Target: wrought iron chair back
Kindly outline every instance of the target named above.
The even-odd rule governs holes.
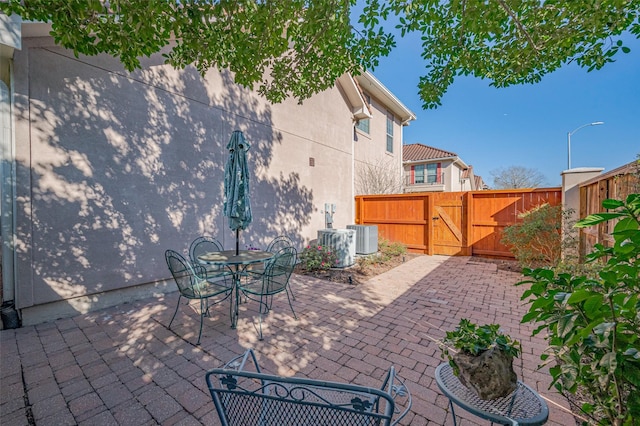
[[[208,274],[203,266],[191,264],[180,254],[172,250],[166,250],[165,255],[165,259],[169,269],[178,287],[179,292],[179,296],[177,305],[169,325],[170,329],[179,307],[181,298],[184,297],[189,300],[196,299],[200,301],[200,326],[197,344],[199,344],[202,332],[203,317],[209,313],[209,298],[217,298],[213,305],[221,302],[231,296],[233,287],[225,280],[219,281],[208,281]]]
[[[275,238],[271,241],[267,247],[266,251],[272,252],[276,252],[284,248],[289,247],[294,247],[294,244],[291,238],[282,235]]]
[[[356,385],[293,377],[283,377],[266,374],[261,372],[253,352],[250,348],[240,357],[234,360],[236,364],[228,364],[224,368],[211,370],[206,375],[206,380],[219,416],[223,426],[232,425],[342,425],[395,425],[406,415],[411,406],[411,396],[407,389],[395,373],[395,369],[391,366],[380,389]],[[395,402],[402,397],[404,409],[401,413]],[[247,361],[252,361],[256,371],[246,371]]]
[[[212,252],[223,251],[223,245],[216,239],[209,236],[202,236],[195,239],[191,244],[189,250],[189,256],[191,263],[195,265],[199,263],[197,259],[201,255]],[[219,278],[230,274],[232,273],[221,266],[211,265],[207,265],[205,268],[209,279]]]
[[[291,247],[295,247],[292,239],[287,236],[278,236],[271,241],[267,246],[265,251],[273,253],[277,253],[279,251],[284,248]],[[258,275],[263,274],[267,266],[274,260],[272,259],[263,263],[255,265],[251,265],[246,271],[251,274]],[[297,261],[297,251],[296,253],[296,263]]]
[[[239,290],[249,299],[260,302],[259,317],[259,339],[263,340],[262,327],[262,315],[266,314],[270,311],[272,304],[272,297],[276,294],[286,291],[289,305],[294,316],[297,319],[295,312],[292,305],[288,289],[290,278],[294,270],[297,253],[295,247],[287,247],[278,251],[267,265],[263,274],[252,274],[246,277],[246,279],[240,283]]]

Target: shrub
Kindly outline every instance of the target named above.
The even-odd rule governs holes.
[[[303,249],[302,253],[300,255],[301,266],[307,271],[312,272],[316,271],[327,270],[335,266],[338,262],[337,256],[331,247],[320,245],[310,245]]]
[[[358,265],[362,268],[370,265],[379,264],[384,264],[390,260],[406,254],[407,250],[406,246],[399,242],[391,242],[388,240],[380,238],[378,244],[378,252],[368,256],[360,257],[357,260]]]
[[[563,247],[562,234],[563,223],[567,222],[571,212],[562,210],[562,206],[551,206],[545,203],[519,215],[523,222],[506,227],[501,242],[508,246],[522,267],[529,267],[556,266],[561,260]],[[570,236],[570,232],[564,235]]]
[[[532,303],[522,321],[540,323],[534,332],[547,331],[548,351],[540,357],[551,365],[552,384],[562,393],[576,393],[587,396],[581,407],[582,411],[595,422],[604,425],[632,425],[640,415],[640,194],[630,194],[625,201],[605,200],[602,207],[613,211],[591,215],[576,223],[578,227],[593,226],[612,219],[617,220],[613,233],[614,243],[612,247],[597,245],[587,257],[588,261],[597,264],[597,274],[582,275],[556,271],[548,268],[525,269],[524,274],[531,278],[518,284],[529,284],[522,298]]]

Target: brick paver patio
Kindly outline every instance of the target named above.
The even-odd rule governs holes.
[[[446,398],[441,395],[433,377],[436,366],[442,362],[437,342],[464,317],[483,323],[500,323],[505,331],[523,342],[523,356],[515,362],[518,376],[548,399],[550,411],[549,425],[575,425],[564,398],[548,388],[550,380],[547,370],[537,371],[539,356],[546,346],[541,336],[531,337],[531,326],[519,324],[526,307],[518,300],[523,289],[512,286],[521,278],[520,274],[498,270],[494,264],[480,262],[468,257],[420,256],[359,286],[342,285],[302,276],[294,276],[292,284],[296,298],[294,304],[299,320],[293,318],[283,294],[278,296],[264,326],[264,342],[257,341],[257,303],[242,304],[238,329],[231,329],[227,306],[214,306],[212,318],[205,319],[201,346],[197,347],[198,316],[193,309],[182,305],[171,330],[166,329],[177,300],[177,293],[144,300],[49,323],[0,332],[0,424],[5,425],[153,425],[220,424],[203,377],[205,371],[218,366],[250,347],[254,348],[264,369],[273,374],[302,376],[377,386],[390,365],[394,364],[412,392],[414,407],[402,423],[414,425],[452,424]],[[458,409],[463,418],[459,424],[488,424]]]

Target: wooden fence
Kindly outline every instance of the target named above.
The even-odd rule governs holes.
[[[459,192],[395,194],[389,195],[365,195],[356,197],[356,224],[377,225],[379,237],[405,244],[410,251],[428,254],[459,255],[472,255],[513,258],[512,253],[500,242],[504,227],[517,223],[519,214],[541,204],[559,205],[561,201],[561,188]]]
[[[580,198],[579,217],[583,218],[590,214],[602,212],[602,201],[606,199],[617,199],[624,200],[630,193],[640,193],[640,161],[635,161],[586,181],[580,184]],[[593,250],[594,245],[598,243],[606,246],[613,243],[613,239],[610,234],[616,221],[609,221],[596,226],[580,229],[579,240],[579,253],[581,258]]]

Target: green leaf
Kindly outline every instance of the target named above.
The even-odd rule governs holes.
[[[619,234],[625,231],[633,231],[638,230],[639,225],[635,218],[624,218],[617,223],[614,228],[613,235]]]
[[[575,322],[577,315],[566,315],[561,317],[558,323],[558,335],[561,337],[565,337],[571,333],[575,332]]]
[[[586,290],[580,290],[571,294],[571,295],[567,301],[568,304],[572,305],[580,302],[590,297],[592,294],[590,291]]]
[[[628,348],[623,354],[626,356],[632,357],[632,358],[640,360],[640,352],[638,349],[634,348]]]
[[[599,363],[602,367],[606,368],[609,373],[612,374],[614,373],[618,365],[616,358],[616,353],[614,352],[607,352],[601,359]]]
[[[540,314],[536,311],[531,311],[524,315],[521,321],[521,323],[524,323],[531,322],[537,319],[539,315]]]
[[[574,226],[580,228],[596,225],[600,223],[605,222],[609,220],[625,216],[625,213],[599,213],[595,214],[592,214],[579,221]]]
[[[605,199],[602,203],[602,207],[606,209],[611,210],[624,206],[624,202],[621,201],[616,199]]]
[[[584,304],[584,309],[588,317],[593,318],[595,313],[598,309],[602,307],[603,295],[599,294],[593,294]]]

